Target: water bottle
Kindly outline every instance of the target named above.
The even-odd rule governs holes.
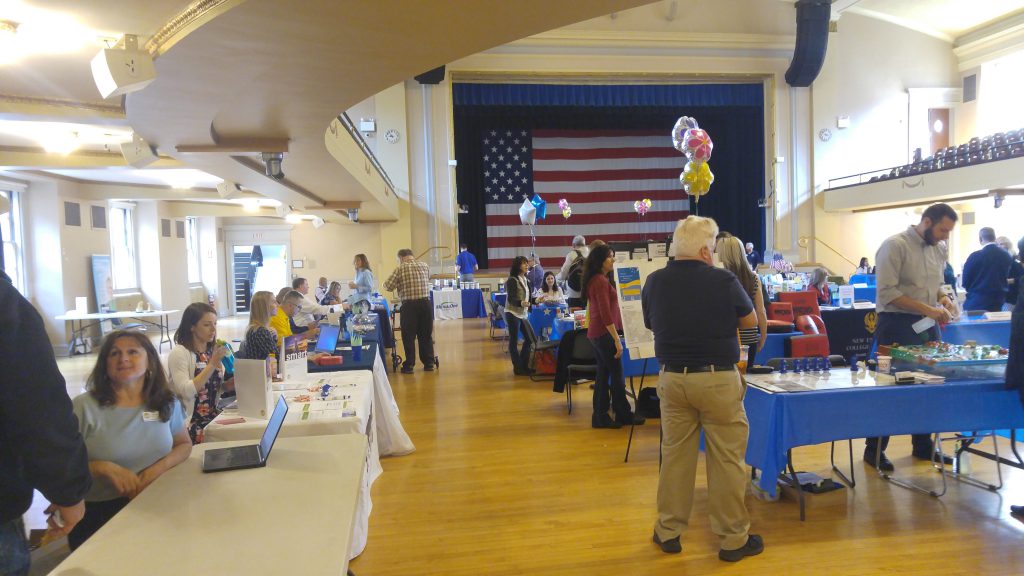
[[[362,361],[362,353],[363,349],[362,344],[362,334],[358,332],[353,332],[352,334],[351,343],[353,355],[353,361],[358,362]]]
[[[779,372],[780,374],[784,374],[787,373],[787,363],[785,359],[782,359],[780,363]]]

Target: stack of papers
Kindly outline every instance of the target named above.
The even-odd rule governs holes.
[[[921,371],[909,371],[907,372],[901,372],[897,373],[897,379],[902,379],[903,376],[912,376],[915,383],[928,384],[936,384],[945,382],[945,376],[937,375]]]

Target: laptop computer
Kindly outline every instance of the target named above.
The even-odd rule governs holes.
[[[207,450],[204,454],[203,467],[203,472],[213,472],[265,466],[269,455],[279,433],[288,410],[288,405],[282,395],[277,403],[259,444]]]
[[[324,352],[330,354],[334,354],[336,349],[341,329],[339,325],[320,325],[320,333],[314,351],[317,352]]]

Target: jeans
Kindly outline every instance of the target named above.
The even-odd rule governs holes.
[[[473,282],[475,281],[474,274],[472,273],[465,273],[460,275],[460,282]]]
[[[22,518],[19,517],[4,523],[0,524],[0,574],[14,576],[26,576],[29,572],[31,558],[28,549],[28,544]]]
[[[433,325],[433,310],[429,299],[417,299],[403,302],[400,313],[402,342],[405,354],[404,367],[409,368],[415,367],[416,351],[416,344],[419,343],[419,357],[424,366],[433,366],[435,356],[432,337]]]
[[[598,338],[590,340],[594,348],[597,361],[597,372],[593,395],[593,407],[592,424],[597,424],[608,418],[609,406],[613,409],[616,421],[623,423],[629,423],[632,419],[632,412],[625,393],[625,383],[621,358],[615,358],[616,347],[612,336],[607,333]]]
[[[505,313],[505,319],[508,329],[508,347],[511,361],[515,372],[520,373],[526,372],[529,368],[529,363],[532,346],[532,343],[527,334],[526,327],[522,325],[529,321],[520,318],[507,311]],[[518,349],[519,334],[521,333],[523,337],[523,344],[521,349]]]
[[[941,339],[937,325],[920,334],[913,331],[912,325],[923,317],[920,315],[882,312],[878,314],[878,319],[873,350],[877,350],[877,346],[893,344],[916,345],[928,341],[937,341]],[[912,438],[913,452],[920,455],[930,454],[933,449],[931,434],[913,434]],[[866,438],[865,447],[865,452],[874,453],[878,450],[885,451],[889,442],[889,436],[875,438]]]

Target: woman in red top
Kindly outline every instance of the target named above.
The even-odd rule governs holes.
[[[828,283],[828,278],[827,271],[823,268],[816,268],[812,273],[809,286],[807,287],[807,291],[816,292],[819,305],[823,305],[830,306],[832,301],[830,289]]]
[[[582,294],[587,298],[589,317],[587,336],[595,350],[597,362],[597,372],[593,398],[592,428],[620,428],[624,425],[644,423],[644,418],[634,415],[626,398],[622,361],[622,345],[618,332],[623,326],[614,287],[610,280],[614,259],[612,250],[606,245],[599,245],[592,250],[587,259],[582,281]],[[610,403],[615,415],[614,421],[608,414]]]

